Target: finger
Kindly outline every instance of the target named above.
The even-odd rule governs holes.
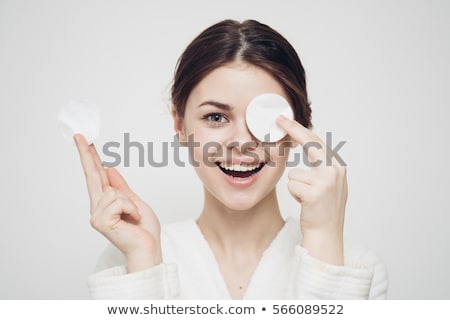
[[[313,172],[311,170],[297,169],[297,168],[289,171],[288,176],[289,180],[293,180],[304,183],[308,185],[312,185],[313,184],[315,180]]]
[[[102,179],[92,154],[85,138],[80,134],[75,134],[74,138],[79,154],[85,176],[89,195],[91,200],[91,203],[95,205],[100,197],[103,191],[102,184]]]
[[[277,123],[282,129],[286,131],[293,140],[301,145],[308,156],[308,159],[314,163],[321,163],[326,159],[325,150],[326,144],[316,135],[296,121],[295,120],[291,120],[281,115],[276,119]]]
[[[111,225],[111,221],[116,221],[120,219],[124,218],[128,221],[136,223],[139,222],[141,217],[135,204],[123,193],[115,189],[111,188],[104,192],[103,196],[100,199],[97,207],[92,215],[92,221],[95,221],[95,224],[99,227],[107,225]]]
[[[295,120],[289,119],[281,114],[276,120],[278,126],[279,126],[289,134],[295,141],[299,143],[303,146],[309,142],[317,142],[325,145],[321,139],[310,130],[305,127]]]
[[[106,234],[110,231],[118,228],[121,224],[126,223],[131,223],[135,224],[140,221],[140,217],[138,213],[135,205],[130,201],[125,201],[121,198],[117,198],[108,206],[104,209],[101,215],[96,215],[91,218],[91,225],[97,230]]]
[[[109,188],[110,184],[110,183],[104,167],[103,168],[102,162],[98,154],[94,145],[95,144],[91,144],[89,147],[91,153],[93,157],[97,168],[100,174],[102,185],[103,192],[108,186]]]
[[[127,196],[118,190],[111,187],[109,187],[104,191],[102,195],[98,201],[97,205],[92,213],[92,215],[101,214],[105,209],[107,207],[117,199],[115,198],[127,198]]]
[[[126,195],[132,200],[138,199],[139,198],[131,189],[128,185],[126,181],[123,177],[118,171],[117,169],[113,168],[107,168],[106,171],[111,187],[115,188],[122,192]]]
[[[141,217],[135,204],[128,198],[123,198],[119,197],[114,200],[105,210],[105,216],[112,214],[119,215],[122,220],[126,219],[127,222],[132,222],[136,223],[139,222]]]
[[[288,183],[288,189],[291,195],[299,202],[303,205],[307,199],[309,199],[311,195],[311,186],[305,183],[297,181],[298,180],[290,180]]]

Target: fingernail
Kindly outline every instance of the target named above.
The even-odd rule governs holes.
[[[277,117],[280,119],[284,121],[289,120],[287,117],[282,114],[281,114]]]

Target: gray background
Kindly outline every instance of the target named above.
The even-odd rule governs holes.
[[[189,41],[207,26],[225,18],[244,19],[253,18],[269,24],[286,36],[297,49],[306,69],[316,133],[324,137],[327,131],[333,132],[333,139],[348,141],[340,153],[347,162],[350,193],[347,210],[346,237],[376,251],[389,268],[391,299],[450,299],[449,205],[448,194],[450,187],[448,136],[450,65],[450,1],[221,1],[216,3],[208,1],[0,1],[0,215],[0,299],[83,299],[89,297],[85,281],[106,241],[89,226],[89,203],[80,165],[75,149],[64,141],[56,125],[56,114],[71,99],[85,98],[96,102],[102,113],[102,132],[97,144],[101,146],[108,141],[123,142],[123,133],[128,132],[136,141],[173,141],[172,123],[168,109],[168,90],[176,60]],[[178,168],[171,162],[166,168],[138,167],[136,155],[130,168],[119,168],[134,190],[149,202],[163,222],[197,216],[203,199],[201,185],[192,168]],[[300,207],[288,194],[285,175],[279,185],[280,201],[285,216],[298,215]]]

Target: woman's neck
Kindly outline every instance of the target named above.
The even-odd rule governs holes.
[[[205,191],[205,206],[197,222],[205,238],[212,247],[226,255],[231,254],[237,254],[244,252],[262,253],[270,244],[284,224],[279,208],[275,188],[270,194],[253,208],[246,210],[233,210],[225,206],[213,196],[209,192]]]
[[[251,280],[253,274],[256,269],[263,254],[284,224],[278,205],[275,189],[262,201],[252,208],[247,210],[231,210],[205,190],[205,206],[197,222],[215,257],[229,292],[231,299],[242,299]]]

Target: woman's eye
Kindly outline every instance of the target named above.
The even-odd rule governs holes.
[[[205,117],[203,118],[212,123],[217,124],[228,122],[228,120],[226,116],[222,114],[218,113],[212,113],[204,116]]]

